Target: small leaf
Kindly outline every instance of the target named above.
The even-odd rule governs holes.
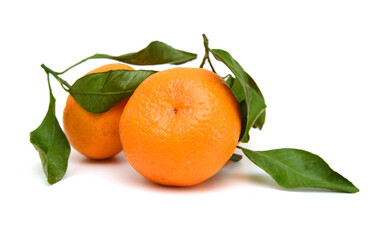
[[[242,155],[237,154],[233,153],[229,160],[230,161],[235,161],[236,162],[241,160],[242,159]]]
[[[131,96],[138,86],[149,76],[157,72],[156,71],[144,70],[137,70],[133,71],[127,70],[116,70],[112,71],[104,72],[86,75],[76,81],[71,87],[69,91],[72,96],[79,105],[89,112],[94,113],[101,113],[108,110],[117,103]]]
[[[249,87],[252,95],[248,109],[247,120],[247,125],[243,136],[241,140],[243,142],[248,142],[250,138],[249,136],[249,132],[250,128],[256,124],[258,124],[259,119],[263,120],[263,124],[264,123],[265,117],[265,110],[266,106],[263,98],[258,95],[255,89]],[[243,101],[240,105],[240,109],[244,108],[248,105],[245,105],[246,101]],[[245,83],[246,87],[250,86]],[[264,120],[263,117],[263,113],[264,115]]]
[[[230,88],[232,88],[234,83],[234,79],[235,80],[233,76],[229,74],[229,76],[228,74],[225,78],[224,76],[224,79]]]
[[[360,191],[351,182],[330,168],[328,164],[319,156],[303,150],[286,148],[266,151],[254,151],[241,147],[239,147],[243,152],[251,161],[264,170],[281,186],[289,189],[293,188],[308,187],[321,188],[345,192],[354,193]]]
[[[254,128],[258,128],[260,131],[264,125],[266,117],[266,111],[263,111],[261,115],[257,119],[253,125],[252,127]]]
[[[113,56],[106,54],[95,54],[87,59],[102,58],[106,58],[115,60],[130,64],[137,65],[149,65],[168,64],[172,64],[176,65],[184,63],[195,59],[197,56],[196,54],[176,49],[162,42],[158,41],[153,41],[145,48],[137,52],[131,53],[126,54],[118,56]]]
[[[266,116],[266,112],[265,109],[262,113],[256,120],[252,126],[253,128],[257,128],[260,130],[261,130],[265,122]],[[256,92],[265,104],[265,101],[260,89],[259,88],[256,83],[250,75],[248,73],[248,78],[249,82],[248,83],[252,88],[252,89],[256,91]]]
[[[240,103],[245,99],[244,90],[240,82],[236,79],[229,75],[226,81],[232,90],[235,95],[237,99]],[[264,110],[254,123],[252,127],[257,128],[261,130],[264,124],[266,115],[266,111]],[[253,84],[252,91],[252,95],[260,95],[254,97],[259,100],[259,102],[264,101],[263,95],[256,84],[252,78]],[[244,137],[249,139],[249,136]],[[249,78],[251,77],[248,74]]]
[[[241,84],[239,80],[235,78],[230,75],[229,75],[226,81],[230,87],[236,97],[238,102],[241,103],[243,100],[244,102],[245,96],[244,89]]]
[[[46,115],[39,127],[30,133],[30,141],[38,152],[40,157],[44,172],[47,177],[47,181],[51,184],[55,183],[62,179],[66,172],[68,164],[68,160],[70,152],[70,145],[66,137],[59,124],[55,115],[55,98],[50,90],[50,101],[48,110]]]
[[[234,80],[228,79],[231,84],[231,88],[240,104],[240,108],[242,117],[242,125],[240,139],[241,142],[248,142],[250,138],[249,136],[249,132],[252,126],[261,129],[265,121],[265,107],[266,109],[265,101],[261,92],[254,80],[244,70],[238,62],[227,52],[223,50],[219,49],[211,49],[210,51],[218,60],[223,62],[233,73],[235,76]]]

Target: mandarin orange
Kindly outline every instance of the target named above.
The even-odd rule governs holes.
[[[89,158],[96,159],[104,159],[109,158],[119,153],[122,149],[118,131],[120,118],[124,107],[129,99],[126,99],[114,106],[104,113],[96,114],[88,112],[84,109],[69,94],[63,114],[63,124],[66,135],[72,147],[82,154]],[[117,63],[104,65],[85,74],[104,72],[111,70],[135,70],[128,65]]]
[[[199,68],[175,68],[159,72],[147,78],[136,90],[126,105],[120,120],[120,138],[126,158],[135,170],[145,177],[159,184],[175,186],[188,186],[197,184],[211,177],[220,170],[233,153],[238,143],[241,130],[241,118],[239,105],[232,91],[220,76],[208,70]]]

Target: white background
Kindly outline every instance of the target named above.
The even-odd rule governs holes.
[[[391,111],[392,51],[392,5],[389,1],[157,1],[36,1],[2,1],[0,5],[1,116],[0,209],[0,239],[253,239],[391,239],[391,171],[392,115]],[[206,33],[210,40],[210,47],[225,49],[232,54],[259,84],[267,103],[267,121],[262,132],[252,131],[250,144],[243,145],[255,150],[265,150],[285,147],[300,148],[316,153],[325,159],[332,168],[350,180],[360,189],[360,193],[350,194],[310,189],[286,190],[280,187],[264,172],[253,165],[245,158],[240,162],[227,165],[216,176],[194,187],[182,188],[162,187],[146,180],[133,170],[121,154],[106,162],[93,162],[72,150],[67,173],[63,180],[51,186],[46,181],[37,152],[29,142],[29,132],[38,126],[46,113],[48,102],[48,92],[44,71],[39,67],[42,62],[59,71],[96,52],[117,55],[140,50],[153,40],[160,40],[180,49],[198,53],[198,59],[185,65],[194,68],[200,64],[203,52],[201,33]],[[64,78],[71,83],[91,69],[110,62],[106,60],[92,60],[65,74]],[[57,102],[57,115],[61,123],[62,111],[67,95],[53,79],[52,84]],[[214,62],[219,74],[224,75],[228,72],[222,64]],[[160,70],[173,66],[143,67]]]

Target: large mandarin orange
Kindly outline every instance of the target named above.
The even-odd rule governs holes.
[[[105,159],[113,156],[120,152],[122,148],[119,136],[119,122],[123,109],[127,103],[128,99],[123,100],[122,102],[118,103],[107,111],[99,114],[95,114],[88,112],[84,109],[69,94],[63,114],[63,122],[65,133],[72,147],[82,154],[89,158],[96,159]],[[105,72],[111,70],[134,70],[134,69],[125,64],[116,63],[105,65],[93,70],[86,74]]]
[[[197,184],[209,178],[219,171],[228,160],[234,151],[238,143],[241,130],[241,119],[239,105],[234,95],[229,87],[220,76],[206,69],[194,68],[175,68],[162,71],[148,77],[136,90],[125,107],[120,122],[120,136],[126,158],[136,171],[150,180],[160,184],[174,186],[188,186]]]

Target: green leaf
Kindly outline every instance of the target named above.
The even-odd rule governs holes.
[[[218,60],[223,62],[233,73],[235,76],[234,80],[229,78],[228,80],[231,85],[232,90],[240,104],[240,108],[242,117],[242,125],[240,139],[241,142],[248,142],[250,138],[249,136],[249,132],[252,126],[261,129],[265,121],[265,109],[266,107],[264,98],[260,90],[254,80],[244,70],[238,62],[227,52],[223,50],[219,49],[211,49],[210,51]]]
[[[94,113],[101,113],[108,110],[117,103],[131,96],[138,86],[149,76],[157,72],[156,71],[144,70],[137,70],[133,71],[127,70],[113,70],[115,71],[110,71],[86,75],[76,81],[70,88],[69,92],[79,105],[89,112]]]
[[[328,164],[319,156],[303,150],[286,148],[266,151],[254,151],[241,147],[239,147],[243,152],[251,161],[264,170],[281,186],[290,189],[295,188],[306,187],[321,188],[345,192],[354,193],[360,191],[351,182],[330,168]]]
[[[118,56],[114,56],[107,54],[102,54],[98,53],[84,59],[78,62],[61,72],[55,72],[56,76],[63,74],[74,67],[90,59],[110,59],[115,60],[126,63],[136,65],[148,65],[169,64],[173,64],[178,65],[195,59],[197,56],[196,54],[176,49],[162,42],[158,41],[153,41],[145,48],[137,52],[130,53]]]
[[[230,88],[233,88],[234,80],[235,80],[233,76],[229,74],[228,76],[227,74],[227,76],[223,78],[226,82]]]
[[[245,110],[241,110],[246,108],[248,110],[247,115],[247,125],[243,136],[241,140],[243,142],[248,142],[250,138],[249,135],[249,131],[251,127],[257,125],[260,118],[263,122],[261,123],[264,124],[265,118],[265,110],[266,106],[263,98],[258,95],[255,89],[254,89],[250,87],[245,83],[246,86],[250,88],[252,98],[251,99],[249,104],[246,104],[246,101],[243,101],[240,105],[241,113],[246,111]],[[264,117],[263,119],[263,115],[264,113]],[[241,114],[244,115],[246,114]]]
[[[241,84],[239,80],[235,78],[230,75],[229,75],[226,81],[230,87],[236,97],[238,102],[241,103],[243,100],[244,102],[245,96],[244,89]]]
[[[30,141],[38,152],[41,159],[43,170],[47,177],[47,181],[51,184],[55,183],[62,179],[66,172],[68,164],[68,160],[70,153],[70,145],[64,133],[61,128],[57,119],[55,115],[55,99],[50,89],[50,101],[48,110],[46,115],[39,127],[30,133]]]
[[[96,58],[106,58],[115,60],[130,64],[137,65],[149,65],[168,64],[172,64],[176,65],[184,63],[195,59],[197,56],[196,54],[176,49],[162,42],[158,41],[153,41],[145,48],[137,52],[131,53],[126,54],[118,56],[113,56],[105,54],[98,54],[94,55],[89,59]]]
[[[256,83],[250,75],[248,73],[248,83],[256,93],[261,98],[265,105],[265,101],[260,89],[259,88]],[[265,122],[266,116],[266,112],[265,109],[262,113],[256,120],[252,126],[252,127],[257,128],[260,130],[261,130]]]
[[[242,155],[237,154],[233,153],[229,160],[230,161],[235,161],[236,162],[241,160],[242,159]]]

